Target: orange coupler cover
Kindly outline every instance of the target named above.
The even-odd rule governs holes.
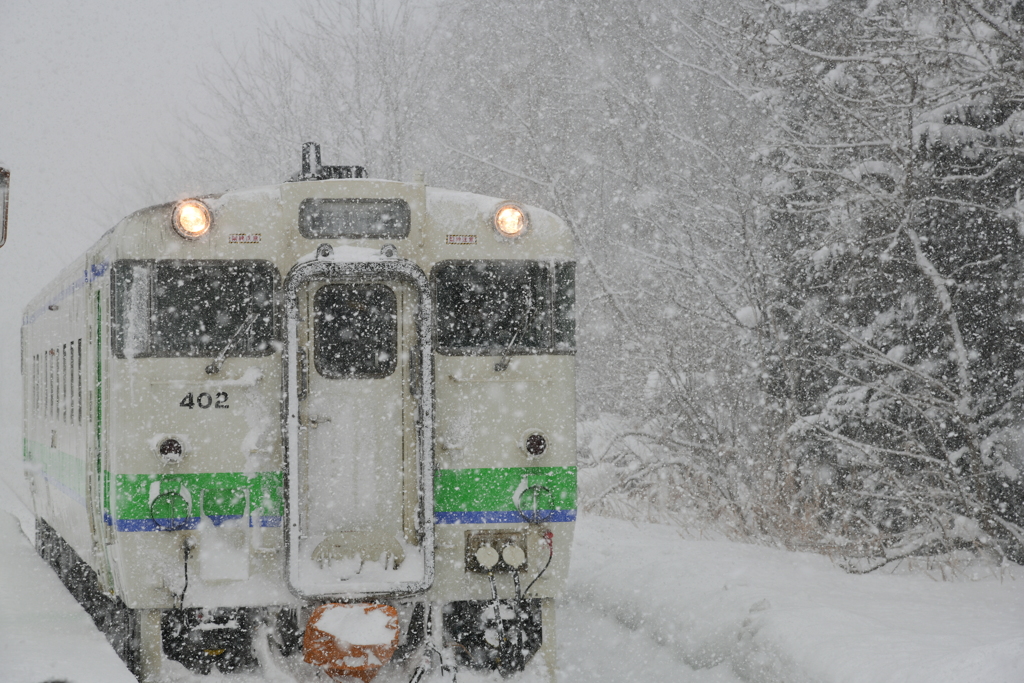
[[[363,603],[348,604],[330,603],[319,607],[313,612],[304,634],[303,644],[305,661],[323,668],[332,679],[339,680],[343,677],[353,677],[369,683],[381,667],[389,661],[397,648],[399,637],[398,614],[396,609],[390,605]]]

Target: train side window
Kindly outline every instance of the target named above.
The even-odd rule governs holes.
[[[66,423],[67,421],[68,399],[69,394],[68,389],[68,356],[67,345],[65,342],[62,346],[60,366],[60,408],[59,415],[61,420]]]
[[[394,291],[384,284],[354,285],[339,285],[322,286],[314,295],[314,367],[321,376],[332,379],[347,378],[382,378],[393,374],[397,364],[397,299]]]
[[[52,419],[54,415],[55,385],[54,358],[55,357],[53,349],[49,349],[46,354],[47,376],[47,417]]]
[[[75,361],[75,351],[73,340],[69,345],[69,386],[68,411],[68,422],[74,424],[75,406],[75,392],[76,384]]]
[[[82,337],[77,340],[78,351],[77,360],[77,373],[78,377],[77,390],[78,422],[80,426],[82,423],[82,358]]]

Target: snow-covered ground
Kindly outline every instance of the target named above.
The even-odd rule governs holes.
[[[988,569],[965,566],[951,574],[921,567],[864,576],[848,575],[824,557],[730,542],[688,539],[677,528],[584,516],[577,525],[570,586],[557,620],[560,682],[653,683],[691,681],[696,683],[761,682],[954,682],[1016,683],[1024,679],[1024,571],[1020,568]],[[0,524],[0,682],[25,683],[65,680],[69,683],[133,681],[82,610],[63,589],[20,530],[31,519],[19,501],[0,482]],[[264,673],[192,675],[172,661],[167,667],[167,681],[219,683],[289,682],[301,677],[301,667],[271,659]]]
[[[124,666],[86,613],[64,588],[55,574],[35,552],[32,544],[24,534],[24,510],[0,479],[0,680],[4,683],[42,683],[46,681],[66,681],[70,683],[134,683],[135,679]]]
[[[847,574],[825,557],[721,541],[686,540],[676,528],[584,516],[578,525],[568,599],[571,613],[586,604],[604,620],[622,624],[646,652],[672,658],[693,668],[718,670],[746,681],[798,683],[803,681],[856,682],[1024,682],[1024,568],[989,569],[965,567],[943,580],[939,570],[897,568],[900,573]],[[685,680],[684,676],[662,670],[626,680],[658,681]],[[619,648],[614,641],[593,644],[590,652]],[[566,680],[585,680],[568,669]],[[582,626],[570,623],[568,631]]]

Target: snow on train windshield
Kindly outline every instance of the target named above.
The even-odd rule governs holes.
[[[488,355],[554,353],[572,353],[575,348],[574,296],[575,284],[575,264],[568,262],[549,262],[518,260],[480,260],[476,261],[445,261],[435,265],[432,272],[436,295],[438,352],[450,355]]]
[[[222,353],[229,357],[266,355],[272,351],[271,341],[275,338],[274,296],[278,277],[276,268],[267,261],[231,261],[119,260],[113,265],[113,350],[118,357],[215,357]]]

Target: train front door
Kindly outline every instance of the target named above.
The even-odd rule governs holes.
[[[415,282],[384,269],[368,273],[366,266],[330,264],[295,287],[289,349],[294,358],[293,420],[288,459],[288,537],[290,580],[295,591],[308,596],[355,596],[385,591],[392,592],[430,580],[429,559],[423,541],[425,520],[423,480],[424,446],[421,442],[423,403],[422,359],[424,350],[418,324],[424,295]]]

